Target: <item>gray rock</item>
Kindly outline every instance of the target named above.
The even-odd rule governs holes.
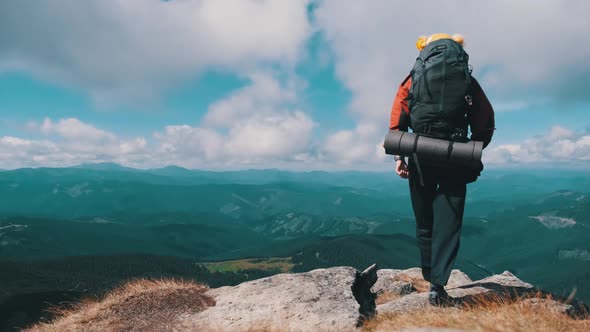
[[[452,297],[455,298],[463,298],[472,297],[476,295],[491,292],[492,290],[482,286],[479,286],[475,284],[469,284],[467,285],[463,285],[467,287],[468,288],[460,288],[446,289],[448,294]]]
[[[399,281],[390,281],[392,282],[383,283],[378,287],[372,288],[378,296],[387,293],[389,293],[402,296],[410,294],[416,291],[411,282]]]
[[[458,269],[453,269],[450,276],[446,286],[445,285],[445,289],[448,289],[458,287],[462,285],[465,285],[473,282],[469,276],[463,272]]]
[[[400,298],[377,306],[377,315],[385,313],[405,313],[429,306],[428,301],[428,292],[422,292],[420,293],[414,293],[404,296]]]
[[[416,291],[411,282],[397,280],[402,274],[407,278],[418,280],[423,280],[422,272],[420,268],[410,268],[405,270],[395,269],[381,269],[377,271],[378,280],[372,288],[372,291],[379,295],[386,293],[391,293],[399,295],[406,295]],[[464,273],[457,269],[453,269],[445,289],[448,289],[471,283],[473,281]]]
[[[389,269],[379,269],[377,273],[378,278],[371,290],[378,295],[386,293],[390,293],[398,295],[406,295],[411,293],[415,291],[415,290],[410,282],[396,280],[395,278],[400,272],[405,270]]]
[[[371,290],[379,297],[380,297],[378,302],[389,301],[393,300],[387,295],[393,295],[393,299],[410,294],[417,291],[415,286],[416,281],[423,280],[422,274],[420,268],[411,268],[406,270],[394,269],[381,269],[377,271],[378,278]]]
[[[241,331],[265,329],[287,331],[302,331],[335,330],[346,331],[355,330],[359,315],[359,305],[351,288],[357,277],[357,271],[350,267],[336,267],[325,269],[319,269],[304,273],[290,274],[281,274],[248,282],[232,287],[223,287],[209,290],[206,294],[215,299],[216,305],[196,314],[178,318],[178,330],[200,330]]]
[[[534,287],[530,284],[522,281],[508,271],[479,280],[473,281],[465,274],[459,270],[455,269],[452,273],[448,283],[445,288],[450,296],[454,298],[457,305],[474,301],[476,295],[488,293],[504,295],[521,294],[524,292],[533,291]],[[405,313],[413,311],[417,309],[429,306],[428,301],[428,292],[423,292],[419,293],[414,293],[377,306],[377,313]],[[378,281],[373,288],[378,287]],[[413,269],[410,273],[416,273]],[[399,274],[400,272],[394,272]]]
[[[491,276],[475,281],[456,286],[455,288],[445,287],[449,295],[456,298],[461,298],[465,300],[470,300],[475,295],[491,292],[495,294],[507,296],[521,295],[535,290],[534,286],[519,279],[515,275],[508,271],[504,271],[503,273]]]
[[[494,283],[499,284],[506,287],[513,287],[534,288],[534,286],[519,279],[515,275],[508,271],[504,271],[503,273],[487,277],[474,282],[475,283],[481,283],[479,284],[488,283]]]

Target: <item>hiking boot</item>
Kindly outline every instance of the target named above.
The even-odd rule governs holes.
[[[454,298],[450,297],[442,285],[431,284],[429,293],[428,300],[431,305],[438,306],[443,306],[452,305],[454,302]]]

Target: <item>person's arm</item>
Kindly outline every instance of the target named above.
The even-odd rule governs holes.
[[[408,131],[409,123],[409,113],[407,96],[408,97],[411,85],[411,79],[409,76],[400,84],[393,103],[390,115],[390,121],[389,130],[397,130]],[[408,178],[409,174],[404,158],[397,155],[393,157],[396,161],[396,173],[403,178]]]
[[[408,102],[407,97],[408,97],[411,85],[411,78],[407,77],[402,83],[399,87],[391,109],[389,130],[397,130],[408,131],[409,123],[409,115]]]
[[[467,118],[471,129],[471,140],[482,141],[484,149],[491,141],[495,127],[494,110],[483,90],[475,78],[472,78],[472,98],[473,104],[470,110],[467,114]]]

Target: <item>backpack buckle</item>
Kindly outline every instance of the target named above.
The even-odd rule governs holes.
[[[455,128],[452,132],[450,137],[451,139],[451,141],[457,141],[461,142],[467,139],[467,134],[465,130],[461,128]]]

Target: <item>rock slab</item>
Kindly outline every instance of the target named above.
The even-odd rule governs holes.
[[[358,331],[363,320],[376,314],[397,313],[408,313],[428,306],[428,291],[417,291],[415,287],[424,288],[420,267],[403,270],[386,269],[378,270],[374,264],[362,273],[351,267],[335,267],[291,274],[280,274],[243,283],[236,286],[211,289],[205,293],[214,299],[217,304],[199,313],[180,316],[176,319],[174,331],[191,331],[195,330],[216,331]],[[459,270],[453,270],[449,282],[445,287],[449,295],[459,304],[472,301],[481,295],[492,296],[499,295],[503,297],[538,291],[534,286],[519,279],[508,271],[475,281]],[[519,305],[532,305],[575,316],[588,311],[585,305],[573,305],[541,299],[522,300]],[[388,302],[377,305],[375,301],[377,294],[394,293],[398,295],[391,298]],[[431,329],[424,330],[410,330],[413,331],[451,331]],[[461,310],[457,305],[451,310]]]
[[[378,278],[372,289],[376,294],[388,293],[392,293],[400,295],[406,295],[416,291],[411,282],[406,281],[405,279],[423,280],[421,268],[413,267],[415,268],[403,269],[378,269],[377,274]],[[467,275],[458,269],[453,269],[452,271],[445,289],[448,289],[471,283],[472,281]]]
[[[349,331],[356,330],[360,306],[353,293],[352,286],[357,278],[358,271],[351,267],[334,267],[325,269],[319,269],[304,273],[292,274],[281,274],[244,283],[231,287],[223,287],[209,290],[206,294],[210,296],[216,301],[216,305],[197,314],[179,317],[177,330],[255,331],[260,330],[301,331],[319,331],[330,330]]]
[[[514,293],[520,294],[532,291],[535,289],[532,285],[521,280],[508,271],[479,280],[473,281],[465,274],[459,270],[453,270],[449,282],[445,287],[449,295],[457,300],[465,302],[471,300],[473,296],[486,293],[492,293],[504,295],[508,295]],[[405,313],[429,306],[428,301],[428,292],[415,292],[397,299],[377,306],[377,310],[378,314],[387,313]],[[387,276],[403,274],[410,275],[417,277],[421,275],[419,267],[406,270],[379,271],[377,275]],[[384,287],[377,282],[372,288],[379,292],[379,287]]]

